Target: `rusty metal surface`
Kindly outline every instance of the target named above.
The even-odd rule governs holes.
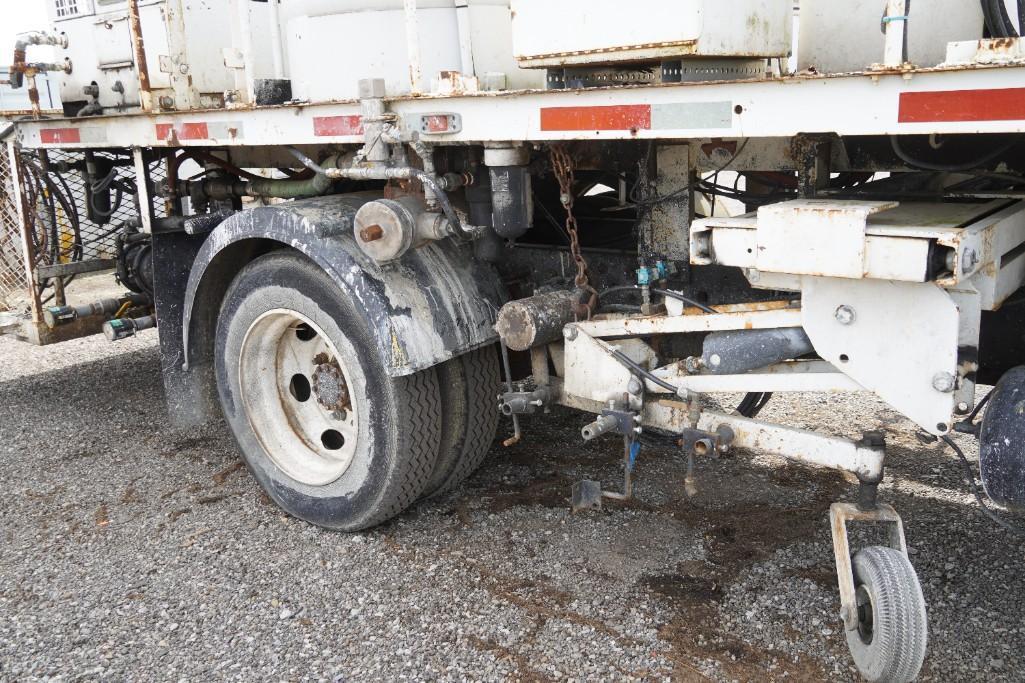
[[[857,611],[856,594],[847,524],[851,522],[870,523],[885,523],[889,525],[889,546],[907,556],[908,552],[901,516],[890,505],[880,504],[873,510],[862,510],[852,503],[834,503],[830,508],[830,521],[834,553],[841,603],[841,616],[847,629],[852,630],[857,628]]]
[[[140,98],[143,110],[147,112],[152,110],[152,96],[146,52],[139,10],[138,0],[128,0],[129,27],[139,80]]]

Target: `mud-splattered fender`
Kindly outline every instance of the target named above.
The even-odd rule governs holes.
[[[342,195],[305,200],[238,213],[216,228],[199,251],[190,275],[185,296],[183,335],[186,366],[195,360],[196,308],[204,285],[217,268],[217,254],[248,240],[268,240],[293,248],[311,259],[336,282],[343,296],[350,297],[376,334],[382,363],[392,377],[415,373],[497,340],[493,327],[498,309],[505,301],[505,292],[494,269],[473,259],[471,250],[458,245],[452,240],[444,240],[409,253],[399,261],[381,266],[358,249],[351,228],[357,208],[374,198],[367,195]]]

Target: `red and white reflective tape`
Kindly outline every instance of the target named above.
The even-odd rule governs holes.
[[[173,144],[178,141],[217,140],[240,140],[243,136],[243,123],[234,122],[202,122],[160,123],[155,124],[156,136],[160,141]]]
[[[313,117],[314,137],[333,137],[362,136],[364,132],[361,115],[344,115],[340,116]]]
[[[934,123],[1012,121],[1025,120],[1025,88],[943,91],[902,93],[900,97],[899,123]]]
[[[563,107],[541,108],[540,113],[540,126],[542,131],[549,132],[673,130],[726,130],[732,127],[734,114],[733,103],[727,101],[653,105],[644,104],[579,107]]]
[[[87,143],[103,143],[107,141],[106,128],[98,126],[85,126],[81,127],[49,128],[44,128],[39,131],[40,143],[48,145],[67,145]]]

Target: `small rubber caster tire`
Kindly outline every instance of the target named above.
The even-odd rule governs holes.
[[[858,606],[858,627],[846,633],[849,648],[858,670],[864,678],[872,683],[906,683],[916,679],[922,667],[927,647],[927,619],[926,606],[919,580],[911,563],[903,553],[888,547],[872,546],[859,551],[853,559],[853,570]]]

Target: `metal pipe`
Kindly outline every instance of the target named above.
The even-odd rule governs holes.
[[[466,75],[472,76],[476,75],[472,41],[472,35],[470,11],[468,0],[456,0],[455,2],[459,41],[460,45],[461,67],[461,72]]]
[[[243,70],[245,85],[245,102],[250,103],[255,103],[255,86],[254,75],[251,68],[254,54],[251,9],[251,0],[239,0],[238,7],[240,50],[243,56]]]
[[[885,40],[884,65],[889,68],[898,68],[904,63],[907,52],[905,43],[907,22],[907,0],[888,0],[887,4],[886,13],[883,19],[885,23]]]
[[[419,31],[417,13],[417,0],[404,0],[408,59],[412,94],[417,95],[422,94],[423,89],[422,80],[422,64],[419,40]]]
[[[282,42],[279,9],[278,4],[279,0],[269,0],[270,41],[273,64],[273,75],[275,79],[284,79],[285,75],[284,68],[283,43]]]
[[[433,192],[452,228],[459,237],[472,238],[477,230],[464,226],[455,211],[447,195],[440,187],[434,177],[419,169],[409,167],[393,168],[323,168],[295,147],[287,147],[288,151],[307,168],[318,174],[333,179],[366,180],[402,180],[417,179],[424,185],[426,190]]]
[[[141,24],[141,17],[139,9],[138,0],[128,0],[129,29],[136,63],[139,81],[140,101],[143,111],[152,111],[153,106],[151,86],[149,76],[147,58]]]

